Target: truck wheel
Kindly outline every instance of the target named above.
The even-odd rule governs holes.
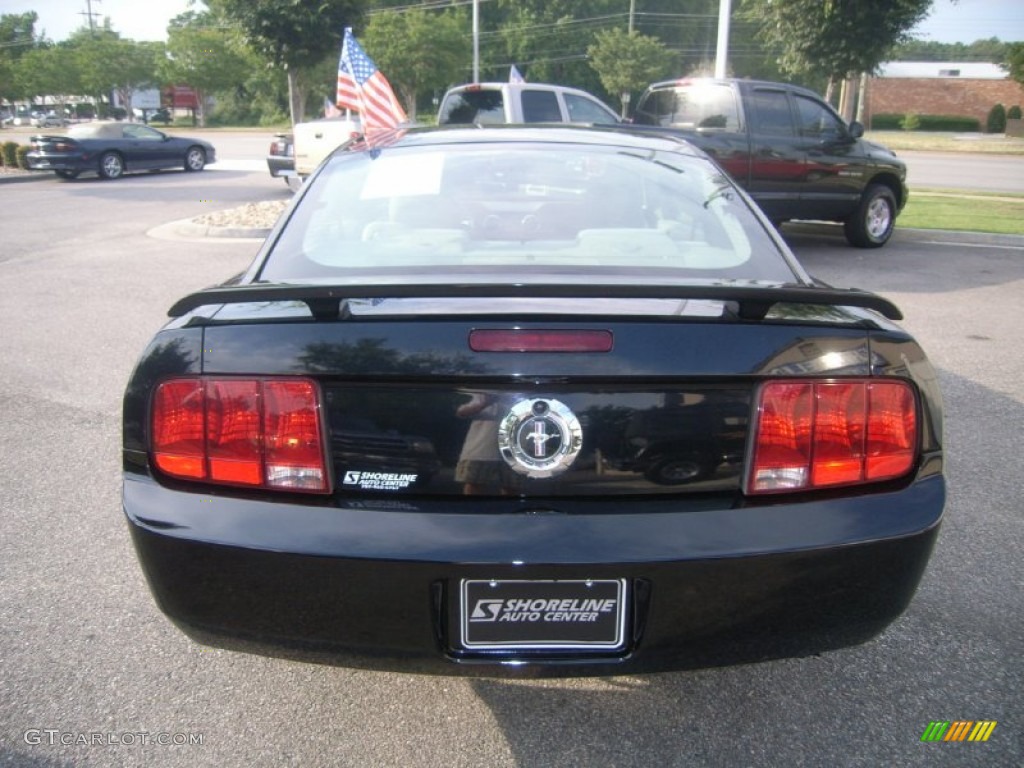
[[[879,248],[888,241],[893,231],[897,210],[895,198],[889,187],[877,184],[868,187],[865,191],[856,211],[844,221],[844,234],[851,245],[863,248]]]

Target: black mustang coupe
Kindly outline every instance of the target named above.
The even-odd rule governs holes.
[[[829,287],[810,277],[745,194],[707,157],[682,140],[625,133],[614,128],[509,126],[497,128],[414,129],[344,144],[303,186],[246,272],[178,300],[132,373],[123,404],[123,507],[142,568],[160,608],[192,638],[213,645],[287,657],[367,667],[480,674],[529,664],[560,675],[689,668],[810,654],[866,641],[895,620],[912,599],[935,542],[944,508],[942,408],[934,370],[890,301],[873,293]]]
[[[37,135],[30,138],[31,148],[25,157],[31,170],[52,170],[61,178],[72,179],[84,172],[95,172],[103,179],[116,179],[128,172],[178,168],[188,171],[200,171],[216,160],[215,148],[208,142],[197,139],[169,135],[143,124],[112,121],[99,121],[73,125],[64,136],[50,135]]]

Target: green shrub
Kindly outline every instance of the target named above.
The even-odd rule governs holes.
[[[14,141],[8,141],[3,143],[0,149],[3,159],[3,165],[10,168],[15,168],[18,166],[17,155],[18,143]]]
[[[896,130],[900,128],[900,122],[904,116],[888,113],[873,114],[870,123],[871,130]]]
[[[912,131],[920,129],[921,123],[919,116],[914,113],[907,113],[900,122],[900,128],[905,131]]]
[[[920,115],[921,130],[927,131],[968,132],[975,132],[980,131],[980,121],[976,118],[964,116],[938,115]]]
[[[975,132],[980,131],[980,121],[976,118],[951,115],[937,115],[919,114],[915,115],[918,123],[917,127],[912,129],[904,129],[904,122],[908,116],[888,113],[880,113],[871,117],[871,130],[895,130],[899,129],[944,132]]]
[[[995,104],[988,113],[986,124],[986,131],[989,133],[1001,133],[1005,132],[1007,115],[1005,107],[1001,104]]]
[[[1022,119],[1022,110],[1020,105],[1014,105],[1009,108],[1006,115],[1008,119]]]
[[[27,154],[31,149],[31,147],[27,145],[21,145],[16,147],[16,159],[17,167],[25,170],[29,170],[29,167],[27,159]]]

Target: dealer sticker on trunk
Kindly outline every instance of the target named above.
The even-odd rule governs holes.
[[[486,650],[563,649],[618,650],[625,646],[626,580],[462,580],[461,585],[461,641],[464,648]]]

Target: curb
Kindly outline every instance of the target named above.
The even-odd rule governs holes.
[[[39,180],[51,177],[47,172],[42,172],[7,173],[0,171],[0,184],[20,183]]]
[[[912,235],[917,239],[928,238],[928,242],[934,241],[940,238],[946,243],[954,239],[961,241],[965,244],[973,244],[1016,247],[1024,248],[1024,235],[1020,235],[952,230],[905,228],[897,227],[897,231]]]
[[[160,225],[149,230],[146,234],[152,238],[167,240],[206,240],[210,239],[228,241],[249,240],[262,242],[270,232],[270,228],[232,227],[222,227],[198,224],[191,219],[184,219]]]
[[[955,230],[925,229],[902,227],[897,223],[892,242],[896,242],[897,238],[906,239],[917,242],[958,242],[968,244],[1024,248],[1024,235],[976,232]],[[795,234],[825,235],[843,239],[842,224],[831,222],[796,221],[785,223],[782,232],[783,237],[789,232]]]

